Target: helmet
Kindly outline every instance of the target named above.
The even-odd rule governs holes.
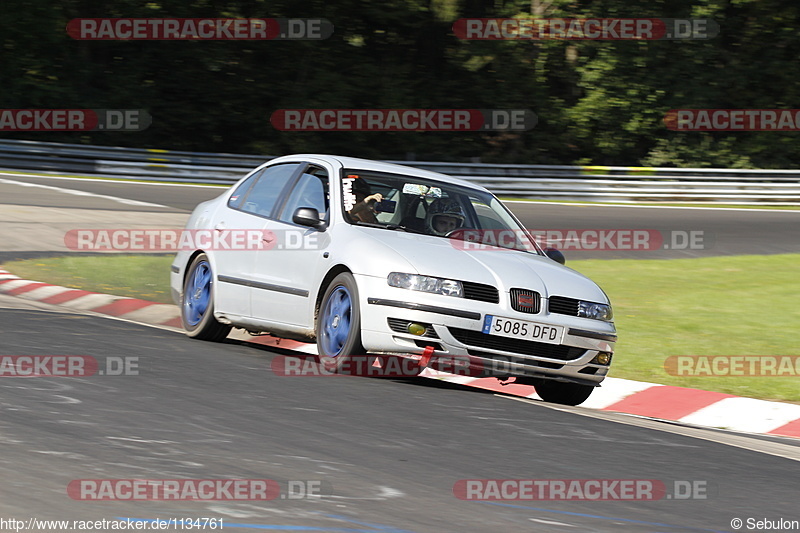
[[[365,196],[371,195],[371,187],[367,180],[360,177],[356,177],[353,182],[352,189],[353,193]]]
[[[466,216],[462,206],[458,201],[452,198],[438,198],[432,202],[427,211],[426,224],[428,231],[435,235],[444,235],[455,228],[451,228],[444,231],[439,231],[435,228],[438,217],[451,217],[457,220],[457,228],[463,226]]]

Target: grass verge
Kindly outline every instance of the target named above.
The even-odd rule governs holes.
[[[3,268],[22,278],[90,291],[143,299],[163,303],[173,303],[170,296],[169,281],[170,266],[174,255],[109,255],[105,256],[73,256],[15,261],[6,263]]]
[[[746,377],[742,376],[682,377],[669,375],[664,368],[666,358],[673,355],[732,356],[799,355],[797,339],[800,316],[795,298],[800,291],[800,278],[797,274],[800,255],[773,255],[769,256],[740,256],[663,260],[594,260],[574,261],[568,265],[593,279],[605,290],[612,302],[619,336],[611,376],[722,392],[765,399],[800,402],[799,377]]]
[[[592,260],[572,261],[568,265],[599,283],[612,300],[619,337],[610,376],[708,390],[743,396],[800,403],[799,377],[744,377],[740,376],[688,377],[671,376],[664,368],[664,361],[671,355],[800,355],[797,345],[797,326],[800,320],[796,297],[800,292],[800,278],[797,274],[800,255],[775,255],[771,256],[742,256],[663,260]],[[77,288],[170,303],[168,272],[173,256],[84,256],[11,262],[4,265],[9,271],[24,278]]]

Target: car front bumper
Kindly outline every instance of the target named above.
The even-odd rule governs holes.
[[[617,334],[613,323],[552,313],[523,314],[512,309],[508,293],[500,292],[500,303],[493,303],[470,300],[389,287],[384,278],[357,276],[361,314],[362,343],[367,351],[377,353],[420,355],[433,348],[433,368],[437,358],[456,360],[455,366],[450,362],[446,366],[460,374],[481,377],[499,377],[524,376],[593,385],[598,385],[607,375],[610,365],[593,362],[600,353],[613,354]],[[564,327],[566,332],[560,345],[511,338],[482,333],[483,320],[487,314]],[[425,326],[424,333],[417,335],[409,333],[407,325],[411,323]]]

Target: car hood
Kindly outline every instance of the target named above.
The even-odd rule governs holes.
[[[486,246],[468,250],[462,249],[463,241],[452,241],[446,238],[367,228],[357,228],[374,240],[374,248],[382,247],[404,258],[419,274],[489,284],[505,292],[514,287],[535,290],[545,297],[555,295],[603,303],[608,302],[607,296],[594,282],[585,276],[546,257],[530,253]]]

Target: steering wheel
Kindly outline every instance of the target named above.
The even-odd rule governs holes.
[[[445,234],[445,237],[461,238],[459,239],[469,242],[480,242],[480,231],[473,228],[465,227],[461,227],[453,230]],[[462,238],[462,234],[467,237],[473,236],[466,232],[474,232],[474,237],[477,239]]]

